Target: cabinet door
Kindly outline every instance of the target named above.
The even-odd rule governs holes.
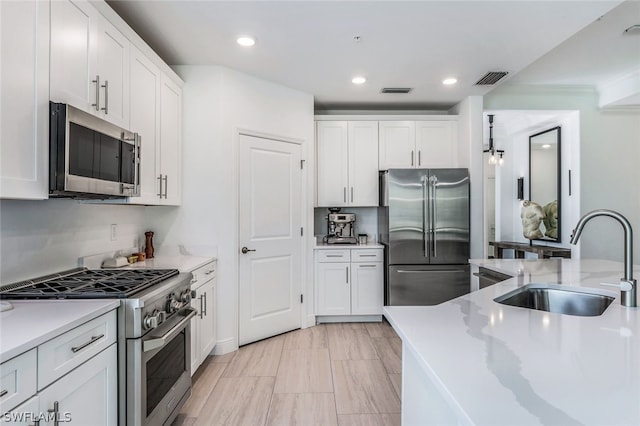
[[[351,313],[354,315],[381,315],[383,308],[383,299],[384,295],[383,280],[383,262],[371,262],[369,263],[352,263],[352,270],[351,275],[352,279],[351,290]]]
[[[127,38],[105,19],[101,17],[99,21],[97,46],[98,64],[97,73],[100,77],[100,113],[104,119],[124,128],[129,128],[129,73],[130,65],[129,60],[130,44]]]
[[[39,408],[40,407],[39,396],[36,395],[31,398],[19,406],[7,413],[3,413],[2,417],[0,417],[0,424],[4,424],[14,426],[30,426],[39,425],[36,423],[37,417],[40,413]]]
[[[156,153],[160,130],[160,102],[161,70],[136,48],[132,46],[130,58],[130,127],[133,132],[139,133],[141,137],[140,186],[140,196],[130,198],[130,203],[151,204],[159,204],[159,182],[156,170]]]
[[[0,76],[0,91],[2,95],[0,101],[0,190],[0,198],[29,199],[48,199],[49,81],[49,2],[31,0],[16,2],[0,1]]]
[[[417,162],[415,148],[415,121],[379,121],[379,170],[386,170],[392,168],[409,168],[416,167]]]
[[[317,309],[317,315],[348,315],[351,313],[350,304],[350,264],[346,263],[316,263]]]
[[[457,159],[457,122],[449,121],[423,121],[421,122],[416,122],[416,136],[417,166],[423,168],[448,168],[457,167],[458,164]]]
[[[317,206],[348,206],[348,134],[346,121],[322,121],[317,123],[316,149],[317,157]]]
[[[117,424],[117,353],[115,343],[97,355],[59,379],[40,393],[40,411],[45,413],[50,409],[55,409],[57,402],[57,415],[59,419],[63,419],[71,425],[85,425],[104,426]],[[41,421],[40,426],[53,425],[54,422]]]
[[[96,113],[100,110],[96,100],[96,95],[99,88],[96,82],[97,70],[97,40],[98,22],[101,17],[95,8],[85,0],[60,0],[50,2],[51,12],[51,31],[50,50],[51,66],[50,71],[51,101],[69,103],[80,109],[90,112]]]
[[[203,285],[203,297],[202,304],[203,312],[200,325],[199,348],[199,358],[201,363],[209,356],[215,345],[215,279],[212,279]]]
[[[378,206],[378,123],[374,121],[356,121],[348,123],[348,139],[349,187],[348,200],[350,205],[355,206]]]
[[[160,139],[159,168],[162,180],[162,189],[161,204],[172,205],[180,205],[181,201],[181,144],[182,110],[182,89],[163,73],[161,84],[161,97],[160,122],[161,126]]]

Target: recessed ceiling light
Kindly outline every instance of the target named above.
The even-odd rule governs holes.
[[[237,38],[237,43],[242,46],[246,47],[250,47],[254,45],[255,45],[255,40],[253,37],[247,36],[242,36]]]
[[[549,144],[543,144],[542,147],[544,149],[548,149],[552,146]]]
[[[364,83],[366,82],[366,78],[362,76],[357,76],[352,79],[352,83],[355,84],[359,85]]]
[[[443,83],[441,84],[448,85],[452,85],[457,83],[457,79],[455,78],[447,78],[441,82]]]

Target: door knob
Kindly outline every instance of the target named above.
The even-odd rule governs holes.
[[[257,250],[253,249],[249,249],[246,247],[242,247],[241,251],[244,255],[245,254],[249,252],[253,252]]]

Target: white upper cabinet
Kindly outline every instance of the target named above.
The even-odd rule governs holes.
[[[379,162],[380,171],[392,168],[446,168],[458,166],[457,155],[457,147],[458,143],[457,134],[457,121],[451,120],[431,120],[427,121],[380,121]]]
[[[131,53],[130,82],[130,130],[139,134],[141,138],[140,161],[140,197],[130,197],[129,203],[150,204],[159,204],[159,185],[156,170],[156,151],[158,150],[160,130],[160,93],[162,73],[159,68],[136,48],[132,46]]]
[[[87,0],[57,0],[51,2],[51,67],[50,72],[51,100],[71,104],[92,114],[97,115],[119,126],[128,127],[129,121],[129,56],[130,44],[126,37],[105,19]]]
[[[348,125],[346,121],[325,121],[317,123],[317,200],[319,206],[347,206],[348,171]]]
[[[378,127],[376,121],[319,121],[317,125],[317,206],[378,206]]]
[[[182,89],[167,76],[163,74],[161,79],[160,114],[161,129],[160,134],[160,149],[156,153],[156,162],[157,166],[160,204],[169,205],[180,205],[181,201],[181,151],[182,137],[181,133],[182,125]]]
[[[349,201],[351,206],[378,206],[378,199],[379,195],[378,186],[378,127],[376,122],[366,121],[351,121],[348,123],[349,147]]]
[[[417,155],[415,145],[415,121],[379,121],[379,170],[386,170],[392,168],[409,168],[416,167]]]
[[[98,31],[98,67],[96,73],[100,78],[100,112],[104,118],[113,123],[124,128],[129,129],[129,97],[130,43],[123,34],[116,29],[113,25],[103,18],[99,20]]]
[[[0,198],[29,199],[48,199],[49,72],[49,1],[0,1],[0,76],[0,91],[2,93],[0,110]]]
[[[458,167],[457,121],[418,121],[416,124],[416,149],[418,153],[417,167],[426,168],[443,168]]]

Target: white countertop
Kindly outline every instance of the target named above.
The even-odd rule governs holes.
[[[125,268],[140,269],[177,269],[181,272],[190,272],[216,259],[215,257],[211,257],[189,256],[181,255],[161,256],[156,256],[152,259],[147,259],[144,261],[136,262],[125,267]]]
[[[321,249],[367,249],[384,248],[384,246],[378,243],[356,244],[330,244],[319,242],[314,246],[314,250]]]
[[[112,299],[102,300],[9,300],[14,308],[0,313],[0,361],[4,362],[90,320],[119,307],[121,301]]]
[[[385,316],[403,340],[418,356],[426,375],[439,386],[443,395],[453,407],[473,424],[481,425],[548,424],[640,425],[640,309],[621,307],[618,289],[601,286],[601,282],[616,283],[622,275],[623,263],[597,260],[556,259],[544,260],[502,259],[498,260],[471,260],[470,263],[510,274],[516,277],[436,306],[424,307],[384,307]],[[494,302],[494,298],[530,282],[553,283],[609,290],[616,299],[600,317],[584,317],[557,314],[504,305]]]

